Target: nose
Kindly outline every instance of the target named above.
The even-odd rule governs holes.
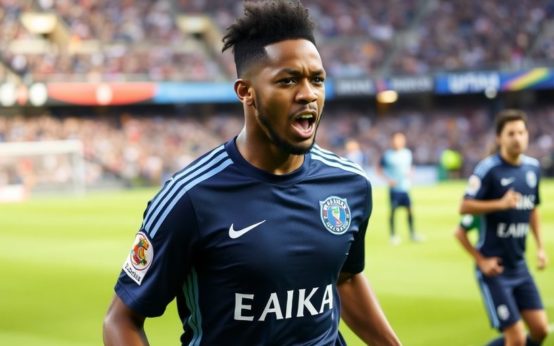
[[[298,91],[296,95],[296,99],[297,101],[302,103],[307,104],[314,102],[318,99],[319,95],[319,91],[316,86],[312,85],[309,80],[304,79],[300,84],[299,87]]]

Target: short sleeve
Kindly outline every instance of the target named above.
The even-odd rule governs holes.
[[[165,210],[166,215],[155,230],[142,227],[137,235],[126,259],[115,287],[116,294],[133,310],[146,317],[153,317],[162,315],[166,307],[176,296],[190,268],[194,252],[194,245],[198,234],[195,213],[188,196],[184,195],[171,209]],[[152,214],[146,211],[145,218]]]
[[[355,235],[355,237],[350,249],[346,260],[340,272],[355,274],[359,273],[363,271],[365,266],[365,235],[368,224],[369,218],[364,223],[360,225],[360,229]]]
[[[368,197],[366,201],[366,209],[364,215],[366,215],[358,230],[354,236],[354,239],[345,262],[340,272],[355,274],[362,272],[365,266],[365,236],[372,210],[372,188],[370,183],[366,179],[368,186]]]
[[[469,177],[464,196],[465,199],[475,199],[479,200],[483,199],[488,194],[490,187],[490,174],[482,175],[477,173],[479,172],[475,172]]]

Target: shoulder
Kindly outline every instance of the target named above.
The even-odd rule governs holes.
[[[166,181],[162,187],[149,203],[144,216],[143,228],[147,231],[155,232],[173,210],[179,210],[186,209],[188,200],[185,196],[193,189],[221,172],[227,167],[233,163],[229,157],[223,145],[212,150],[201,156],[179,171]]]
[[[366,172],[361,166],[346,158],[340,156],[328,150],[324,149],[317,145],[314,145],[310,151],[310,158],[320,164],[322,170],[335,174],[358,176],[369,182]]]
[[[525,155],[523,155],[522,158],[522,164],[525,165],[534,167],[539,168],[540,166],[540,162],[535,158]]]
[[[164,185],[164,189],[170,189],[174,190],[183,189],[189,189],[198,184],[205,181],[224,170],[227,167],[233,163],[224,145],[220,145],[194,160],[182,169],[174,174],[172,176]]]
[[[475,168],[474,173],[476,175],[482,178],[488,174],[493,168],[500,166],[502,162],[498,155],[492,155],[488,157],[479,162]]]

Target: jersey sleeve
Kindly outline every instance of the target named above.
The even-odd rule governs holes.
[[[115,287],[116,294],[134,311],[146,317],[153,317],[162,315],[167,305],[177,294],[190,267],[194,253],[194,245],[198,235],[195,213],[188,195],[183,195],[174,205],[159,203],[159,205],[152,205],[155,201],[151,202],[144,215],[144,222],[126,259]]]
[[[475,199],[480,200],[484,198],[488,193],[490,188],[490,183],[491,177],[490,170],[485,170],[479,164],[475,169],[473,173],[469,178],[464,195],[464,199]]]
[[[365,266],[365,236],[369,221],[372,210],[372,191],[371,184],[367,181],[369,193],[366,202],[366,209],[364,214],[366,216],[360,225],[358,231],[355,233],[353,242],[351,246],[346,260],[340,272],[355,274],[362,272]]]

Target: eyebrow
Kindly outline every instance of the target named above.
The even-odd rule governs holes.
[[[293,76],[299,76],[303,75],[303,73],[296,69],[290,68],[285,68],[281,70],[280,69],[279,73],[286,73]],[[310,76],[319,75],[324,75],[325,73],[323,69],[319,69],[311,73]]]

